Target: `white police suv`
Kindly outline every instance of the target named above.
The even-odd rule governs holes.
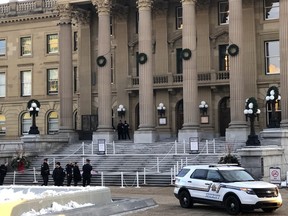
[[[183,167],[175,179],[175,185],[174,194],[180,203],[181,207],[186,208],[192,207],[194,203],[201,203],[221,206],[225,208],[228,213],[232,215],[236,215],[245,210],[261,209],[265,212],[273,212],[282,205],[282,198],[277,186],[267,182],[255,180],[244,168],[237,166],[221,164],[215,165],[196,165]]]

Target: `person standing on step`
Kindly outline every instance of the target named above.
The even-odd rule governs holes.
[[[48,158],[46,158],[43,160],[43,164],[41,166],[41,174],[43,181],[42,187],[43,186],[47,186],[48,184],[50,172],[48,161]]]
[[[126,121],[125,119],[124,123],[123,128],[124,139],[126,139],[126,136],[130,141],[129,129],[129,125]]]
[[[117,126],[118,137],[118,141],[119,140],[123,139],[123,134],[124,136],[123,131],[123,126],[124,126],[122,122],[122,120],[120,120]]]
[[[82,175],[83,181],[82,180],[83,186],[84,188],[86,185],[90,185],[91,181],[91,176],[92,166],[90,164],[90,160],[88,159],[86,159],[86,163],[87,164],[83,165],[82,170],[83,171]]]
[[[60,162],[57,162],[54,170],[53,171],[52,177],[53,177],[55,187],[56,186],[63,186],[64,181],[65,177],[65,172],[63,168],[61,166]]]
[[[73,170],[73,164],[74,163],[70,162],[66,165],[65,170],[66,170],[67,182],[67,186],[71,186]]]
[[[82,180],[80,170],[77,162],[75,162],[73,168],[73,176],[74,186],[77,186],[78,185],[78,181],[79,182]]]
[[[5,176],[6,176],[7,172],[8,161],[7,163],[6,161],[6,163],[1,165],[0,168],[0,185],[3,185]]]

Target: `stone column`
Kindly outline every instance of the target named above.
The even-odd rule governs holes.
[[[239,48],[239,52],[237,55],[233,56],[230,55],[230,102],[231,114],[231,121],[227,130],[226,128],[226,141],[235,141],[246,142],[248,134],[248,129],[243,112],[245,106],[244,87],[245,86],[243,72],[243,41],[243,31],[242,0],[229,0],[229,40],[230,44],[236,44]]]
[[[180,131],[179,129],[178,140],[180,142],[184,141],[182,140],[188,141],[190,137],[197,138],[198,136],[199,120],[198,85],[196,63],[197,52],[196,47],[196,13],[195,8],[196,0],[181,0],[182,4],[183,16],[182,43],[182,50],[187,49],[191,51],[191,57],[188,59],[183,59],[183,100],[184,122],[183,126]]]
[[[59,68],[59,84],[60,106],[60,125],[59,127],[60,133],[71,133],[73,130],[73,75],[72,70],[73,72],[72,61],[72,37],[71,18],[72,6],[69,4],[59,4],[57,7],[59,11],[60,18],[59,27],[60,25],[59,42],[60,61]]]
[[[91,40],[90,36],[91,32],[90,25],[90,19],[91,17],[89,12],[79,11],[75,13],[78,24],[79,25],[78,30],[78,63],[79,85],[78,89],[79,89],[80,96],[78,102],[78,121],[80,124],[82,115],[91,115],[92,103],[92,98],[91,94],[92,90],[91,81]]]
[[[93,5],[96,7],[98,15],[98,57],[102,56],[106,59],[106,64],[102,65],[98,65],[98,77],[97,81],[98,87],[98,127],[97,131],[93,135],[93,141],[97,139],[105,139],[107,143],[113,141],[112,119],[111,90],[111,53],[110,46],[111,42],[110,35],[110,10],[111,4],[110,0],[92,0]]]
[[[155,122],[155,118],[156,107],[153,103],[153,78],[152,55],[152,25],[151,8],[152,0],[138,0],[139,20],[139,54],[142,53],[147,56],[147,61],[142,64],[138,63],[139,65],[139,102],[140,122],[139,129],[135,132],[134,137],[134,143],[151,143],[156,140]]]
[[[280,23],[279,27],[280,29],[279,33],[280,45],[280,76],[281,108],[281,128],[283,128],[288,129],[288,99],[287,95],[288,89],[288,73],[287,75],[288,68],[288,64],[287,60],[288,56],[288,28],[287,24],[288,16],[288,1],[286,0],[280,0]]]

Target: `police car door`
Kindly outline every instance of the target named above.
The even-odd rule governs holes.
[[[220,188],[221,190],[220,184],[223,180],[223,179],[217,170],[209,170],[207,174],[207,180],[206,184],[210,185],[209,186],[209,190],[208,190],[205,195],[205,199],[207,199],[215,201],[220,201],[220,192],[219,194]]]
[[[205,198],[206,193],[209,192],[211,185],[210,181],[207,181],[207,174],[208,170],[206,169],[197,169],[192,173],[191,177],[190,186],[190,192],[191,196],[195,198],[199,198],[201,199]]]

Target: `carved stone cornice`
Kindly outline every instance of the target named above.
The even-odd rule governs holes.
[[[168,10],[168,2],[162,0],[160,1],[155,1],[153,4],[153,12],[156,16],[160,15],[158,16],[166,15]]]
[[[96,9],[98,14],[100,13],[104,13],[108,14],[110,13],[111,5],[111,1],[109,0],[91,0],[93,5],[94,5]]]
[[[58,13],[50,13],[48,14],[34,14],[30,16],[23,16],[13,17],[9,17],[1,18],[0,20],[0,24],[11,23],[21,22],[37,20],[44,19],[52,19],[50,18],[57,19],[57,21],[59,17]]]
[[[82,10],[77,10],[73,11],[73,16],[77,22],[78,23],[82,25],[86,25],[90,24],[91,16],[91,15],[90,11]]]
[[[62,24],[71,24],[72,16],[72,12],[73,6],[70,4],[57,4],[57,9],[59,13],[60,20],[59,22],[60,26]]]
[[[127,20],[127,19],[129,12],[129,6],[125,6],[121,4],[114,4],[113,6],[112,4],[111,13],[118,19],[123,20]]]
[[[136,0],[137,8],[141,9],[139,8],[151,8],[152,6],[153,0],[138,0],[137,2]]]
[[[229,31],[228,26],[224,26],[220,28],[210,35],[209,37],[212,42],[213,47],[215,50],[216,46],[216,42],[221,40],[222,42],[229,43]]]

